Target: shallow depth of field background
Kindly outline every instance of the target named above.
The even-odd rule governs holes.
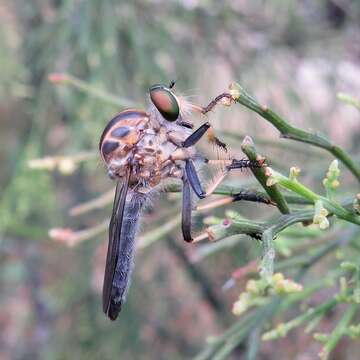
[[[107,242],[106,232],[71,248],[49,239],[48,230],[54,227],[69,227],[79,230],[95,226],[111,215],[111,205],[75,218],[67,213],[72,206],[90,200],[113,187],[98,156],[82,163],[70,174],[28,169],[28,161],[34,158],[57,155],[71,155],[85,151],[96,151],[100,134],[109,119],[123,108],[111,105],[70,86],[51,84],[47,76],[53,72],[72,74],[92,86],[130,100],[140,108],[146,108],[148,101],[147,89],[152,84],[176,80],[176,90],[202,105],[226,89],[230,82],[237,81],[261,102],[271,107],[298,126],[323,132],[353,154],[360,154],[360,125],[359,112],[335,98],[339,90],[360,97],[360,3],[348,0],[297,1],[271,0],[180,1],[152,0],[119,1],[111,0],[1,0],[0,5],[0,354],[0,359],[181,359],[192,357],[202,349],[208,336],[220,334],[236,320],[230,309],[245,284],[240,282],[228,292],[221,289],[235,269],[261,257],[258,241],[245,237],[233,248],[216,252],[209,245],[193,246],[183,243],[179,225],[157,241],[138,251],[132,285],[126,305],[118,320],[112,324],[104,315],[101,308],[101,289]],[[259,151],[271,159],[273,167],[286,173],[292,164],[302,167],[302,180],[316,189],[321,189],[321,181],[332,158],[325,152],[278,138],[278,133],[260,117],[237,105],[232,108],[219,108],[208,117],[234,156],[243,157],[240,147],[243,136],[251,135]],[[313,359],[319,348],[300,328],[284,340],[261,344],[259,359]],[[175,219],[180,207],[178,194],[164,194],[154,200],[154,209],[145,214],[140,236]],[[231,206],[250,219],[265,219],[275,210],[262,205],[238,204]],[[250,175],[236,173],[227,182],[257,188]],[[354,180],[342,166],[342,192]],[[199,145],[206,154],[216,156],[216,150],[204,142]],[[193,221],[199,232],[203,224],[199,216]],[[323,274],[320,266],[310,275]],[[193,119],[198,126],[204,119],[197,117]],[[241,359],[241,348],[232,358]],[[209,214],[223,215],[223,208]]]

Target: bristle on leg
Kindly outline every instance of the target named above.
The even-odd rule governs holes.
[[[209,112],[219,103],[221,103],[225,105],[232,105],[230,104],[234,101],[233,100],[232,96],[228,93],[222,93],[215,98],[206,106],[202,108],[202,113],[205,114]]]
[[[233,159],[231,164],[227,166],[228,171],[229,170],[236,169],[247,169],[245,168],[253,169],[265,167],[267,166],[265,159],[257,160],[242,159],[236,160],[238,159]]]
[[[269,205],[277,205],[271,199],[263,194],[251,191],[245,190],[244,190],[240,192],[232,195],[232,202],[240,201],[243,200],[253,202],[263,203]]]
[[[222,142],[219,138],[215,136],[215,132],[213,128],[211,127],[210,127],[207,132],[207,136],[209,143],[211,143],[220,148],[226,152],[228,151],[226,143]]]

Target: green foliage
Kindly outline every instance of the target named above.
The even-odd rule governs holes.
[[[321,1],[306,6],[294,1],[221,1],[135,1],[95,0],[25,1],[19,0],[0,11],[0,97],[0,112],[7,121],[1,122],[0,145],[2,163],[0,209],[1,292],[0,301],[10,320],[1,318],[3,353],[15,358],[138,359],[161,358],[227,359],[247,352],[247,359],[255,359],[271,344],[275,358],[290,357],[297,350],[273,342],[292,335],[302,341],[318,343],[318,355],[325,360],[344,338],[357,339],[359,335],[358,310],[360,299],[359,271],[360,177],[358,130],[347,121],[342,139],[337,124],[359,110],[358,88],[353,80],[359,65],[345,49],[355,42],[351,34],[357,34],[360,9],[358,2]],[[231,108],[210,113],[208,119],[226,140],[232,156],[243,151],[250,160],[265,159],[268,167],[253,170],[253,176],[234,176],[215,191],[215,196],[229,196],[250,187],[271,200],[272,205],[241,203],[197,213],[193,223],[206,229],[204,237],[210,241],[176,247],[171,241],[179,235],[180,186],[172,183],[147,219],[143,232],[139,234],[140,257],[126,308],[117,323],[109,324],[101,312],[100,297],[107,225],[112,198],[111,185],[97,156],[99,136],[107,121],[117,112],[128,106],[145,108],[148,88],[153,83],[166,82],[177,80],[176,91],[190,89],[191,100],[202,104],[226,90],[231,97]],[[58,235],[57,244],[47,236],[50,228]],[[16,342],[10,343],[7,334],[15,334]],[[204,147],[205,154],[214,154],[214,150]],[[245,86],[234,83],[225,88],[234,78]]]

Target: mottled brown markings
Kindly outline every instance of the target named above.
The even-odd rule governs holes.
[[[147,152],[151,152],[151,153],[155,152],[155,149],[151,147],[146,147],[144,148]]]
[[[105,141],[103,145],[101,150],[104,155],[107,155],[119,147],[119,143],[118,142],[110,141]]]
[[[115,137],[116,138],[120,138],[124,137],[129,134],[130,130],[131,129],[127,126],[121,126],[117,128],[116,128],[111,132],[111,136]]]
[[[110,130],[114,125],[120,121],[124,121],[125,120],[130,121],[137,120],[141,121],[149,118],[149,115],[144,111],[132,109],[127,109],[129,110],[122,111],[111,120],[109,122],[104,129],[100,139],[99,146],[99,150],[101,147],[101,145],[104,140],[105,137]]]

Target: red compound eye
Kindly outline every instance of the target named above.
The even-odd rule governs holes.
[[[174,94],[172,93],[170,89],[162,85],[157,84],[152,86],[149,90],[151,99],[153,103],[158,110],[165,119],[169,121],[173,121],[177,120],[180,111],[178,101]]]

